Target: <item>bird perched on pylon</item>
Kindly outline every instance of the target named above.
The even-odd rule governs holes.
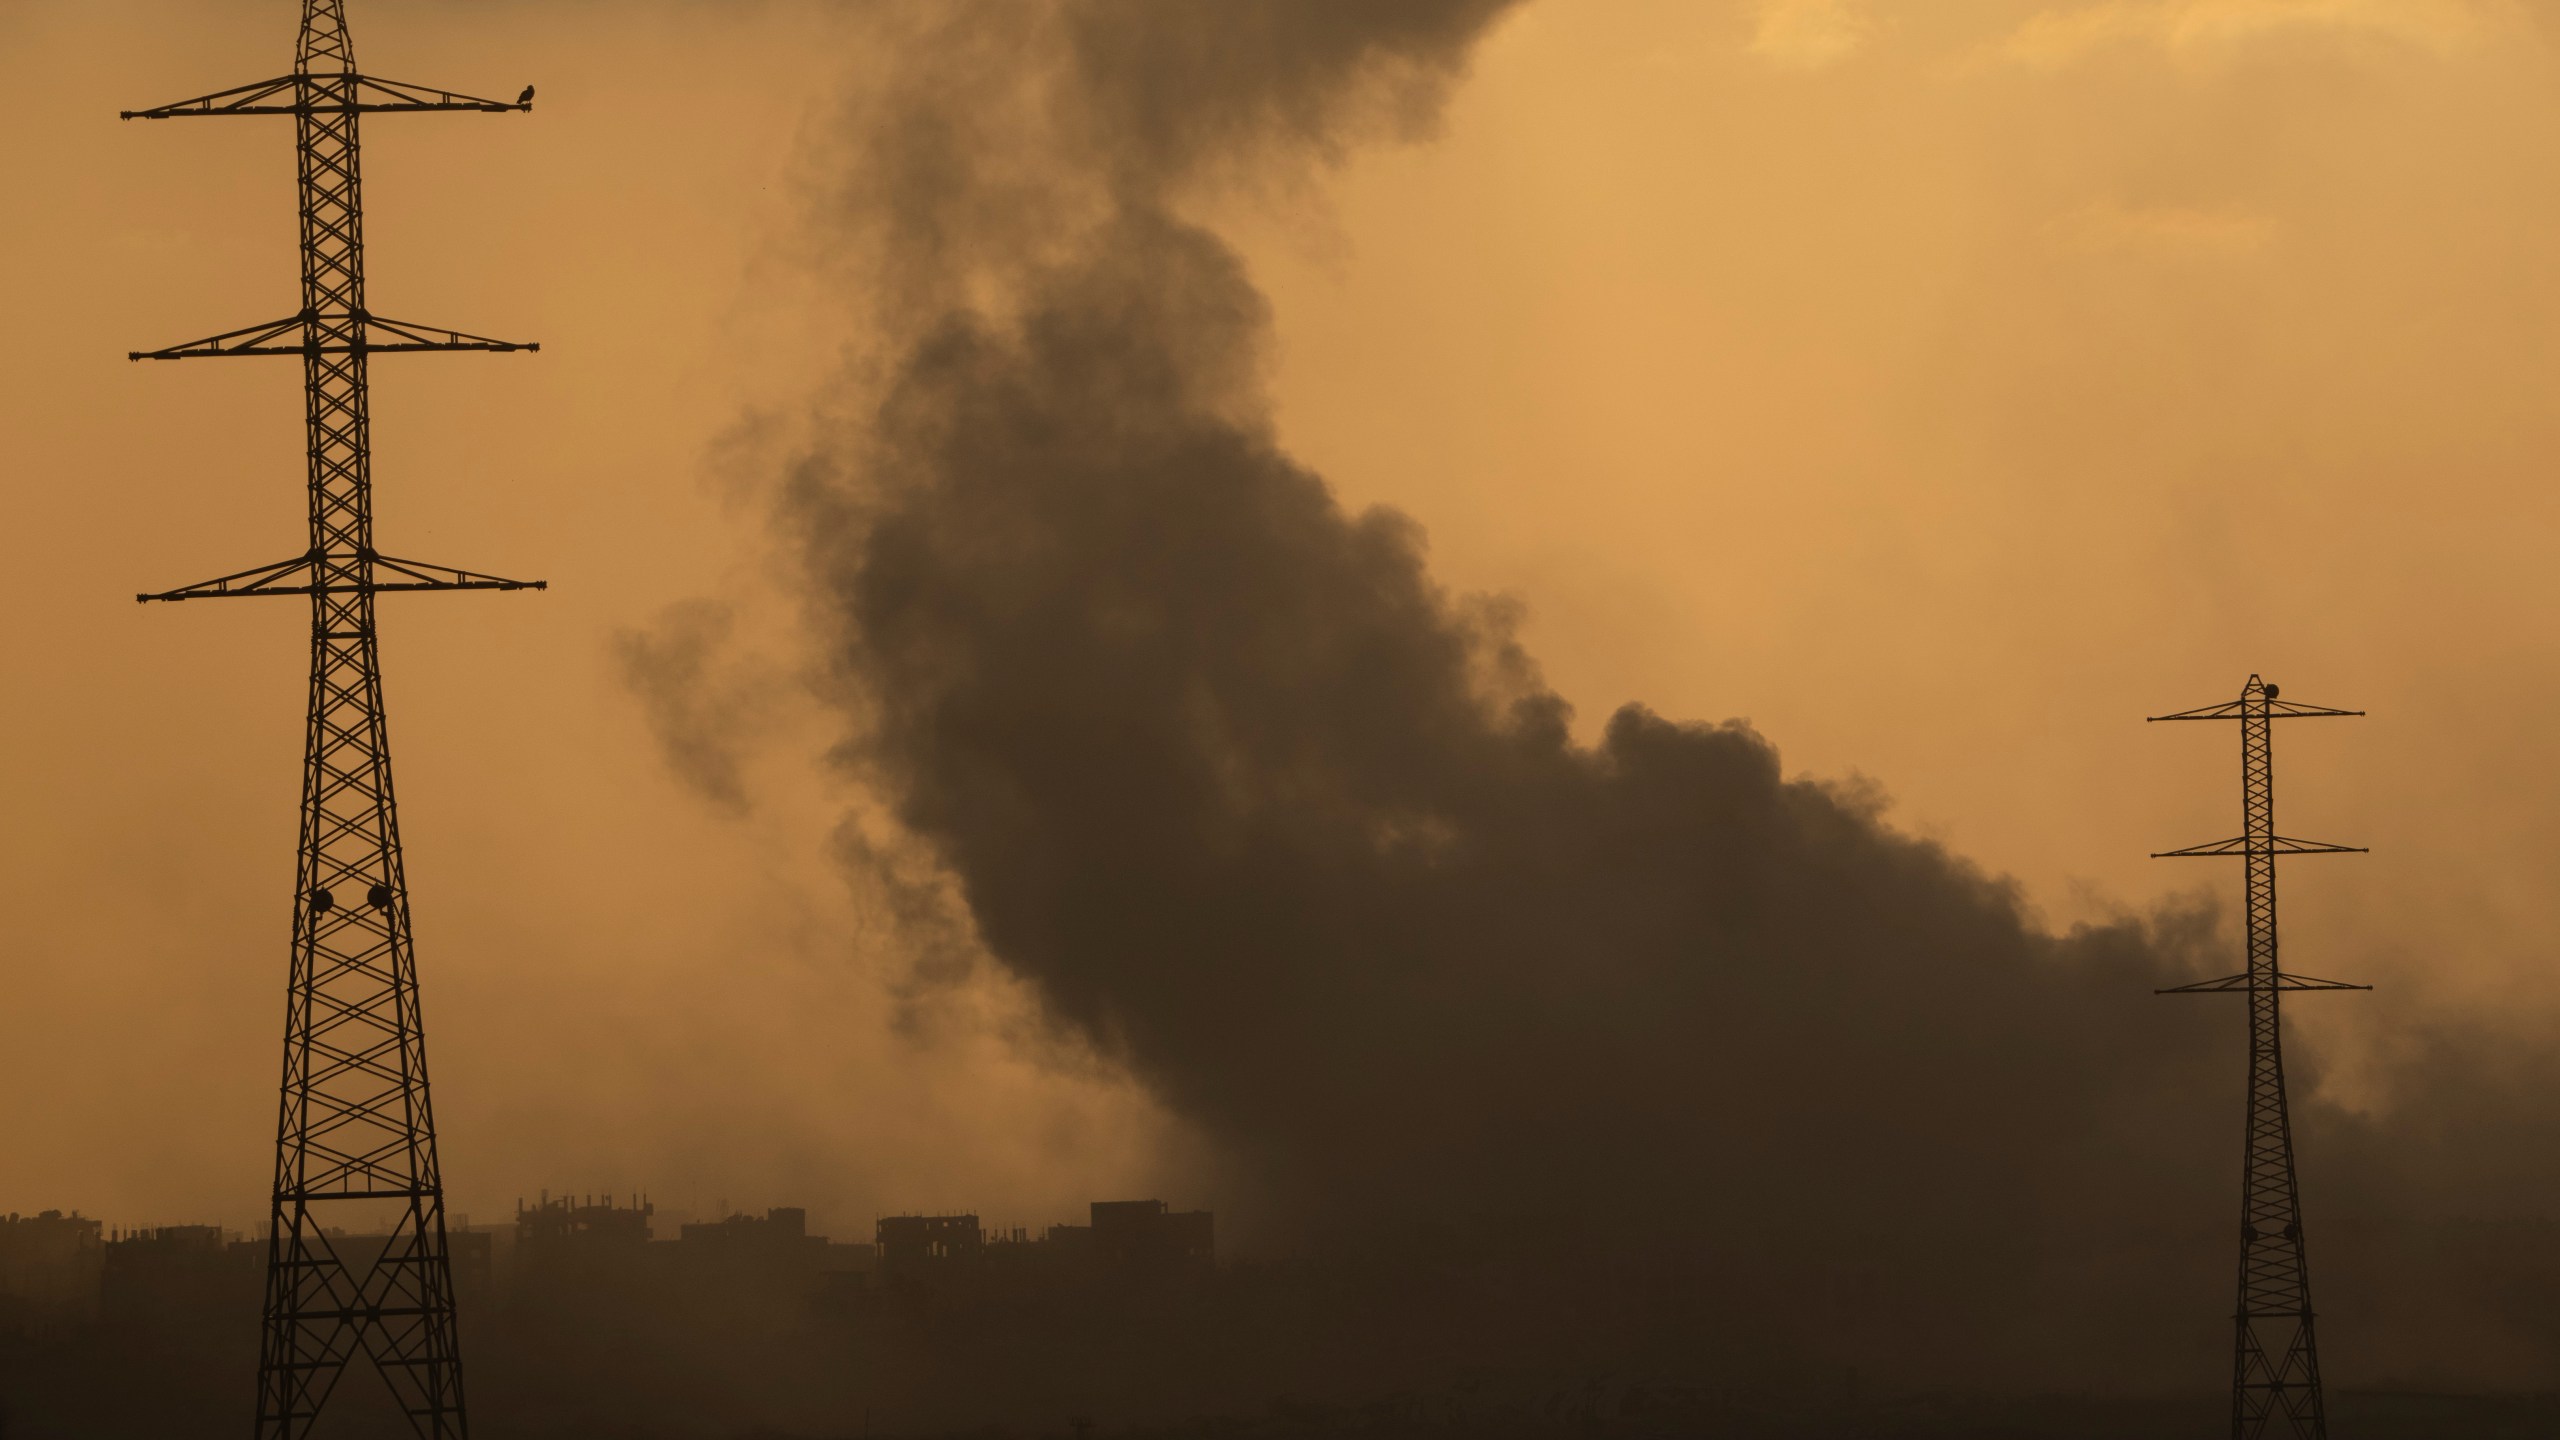
[[[535,93],[535,86],[527,85],[519,96],[517,102],[518,106],[529,109]]]

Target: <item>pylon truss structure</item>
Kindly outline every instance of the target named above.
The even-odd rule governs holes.
[[[259,1375],[257,1433],[262,1440],[306,1435],[349,1362],[361,1352],[384,1378],[419,1436],[458,1440],[468,1432],[441,1184],[377,646],[375,597],[383,592],[539,589],[543,584],[382,556],[374,547],[367,359],[376,353],[537,348],[373,315],[366,306],[358,121],[364,113],[529,111],[530,88],[514,104],[365,76],[355,70],[342,0],[305,0],[292,74],[123,116],[134,120],[280,114],[294,118],[299,176],[302,307],[288,318],[130,357],[157,360],[293,355],[303,359],[307,423],[308,544],[298,556],[197,584],[138,596],[143,602],[289,595],[310,597],[312,659],[284,1054]],[[383,1238],[349,1239],[330,1218],[358,1220],[357,1207],[396,1212]]]
[[[2240,837],[2158,853],[2155,858],[2236,856],[2244,859],[2247,924],[2247,969],[2237,974],[2160,991],[2164,994],[2238,993],[2248,996],[2250,1036],[2231,1417],[2234,1440],[2326,1440],[2326,1420],[2282,1058],[2279,997],[2287,991],[2370,989],[2365,986],[2289,973],[2279,965],[2276,899],[2276,858],[2285,855],[2363,853],[2361,848],[2279,836],[2275,829],[2271,726],[2278,719],[2346,717],[2364,713],[2282,700],[2277,687],[2252,674],[2237,700],[2149,719],[2156,721],[2236,720],[2240,726],[2244,832]]]

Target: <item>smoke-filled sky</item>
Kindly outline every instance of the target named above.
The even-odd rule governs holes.
[[[386,315],[544,341],[541,356],[386,358],[374,372],[382,543],[394,553],[554,581],[547,595],[386,600],[386,661],[452,1206],[485,1217],[534,1189],[650,1190],[674,1208],[800,1203],[843,1232],[880,1210],[963,1208],[1038,1223],[1104,1194],[1161,1193],[1276,1232],[1347,1185],[1495,1187],[1484,1158],[1524,1136],[1672,1211],[1688,1184],[1805,1160],[1731,1101],[1843,1034],[1858,1042],[1802,1112],[1870,1138],[1889,1176],[2034,1165],[2064,1191],[2201,1154],[2214,1173],[2122,1190],[2213,1209],[2238,1102],[2239,1018],[2148,996],[2159,974],[2224,959],[2177,926],[2236,876],[2141,857],[2235,829],[2234,736],[2139,717],[2229,697],[2249,672],[2373,715],[2279,734],[2280,828],[2376,849],[2285,871],[2288,960],[2383,989],[2301,1003],[2296,1035],[2337,1181],[2371,1203],[2444,1175],[2429,1214],[2518,1215],[2541,1203],[2510,1162],[2545,1114],[2499,1088],[2551,1034],[2554,828],[2551,532],[2555,36],[2532,6],[2495,0],[1809,0],[1529,4],[1306,7],[1262,32],[1190,8],[356,4],[351,20],[368,71],[498,95],[540,85],[531,117],[386,117],[366,131],[373,304]],[[1,10],[1,465],[14,498],[0,637],[15,665],[0,774],[0,1210],[74,1206],[124,1222],[254,1218],[268,1154],[304,652],[290,601],[141,609],[128,596],[281,556],[299,544],[298,378],[288,362],[132,367],[121,356],[291,308],[291,149],[280,122],[117,124],[113,114],[282,70],[294,7],[136,2]],[[1594,1123],[1576,1085],[1688,1092]],[[1954,1182],[1914,1188],[1916,1211],[1990,1203]],[[1540,1106],[1517,1053],[1547,1055],[1565,1098]],[[1428,1151],[1343,1121],[1423,1124]],[[1660,1159],[1648,1123],[1698,1125]]]

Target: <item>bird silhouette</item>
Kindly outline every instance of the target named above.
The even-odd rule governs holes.
[[[518,98],[517,105],[529,107],[536,91],[532,85],[527,85]]]

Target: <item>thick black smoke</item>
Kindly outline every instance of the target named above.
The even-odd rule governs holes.
[[[1419,132],[1505,5],[1497,0],[1087,0],[906,11],[852,123],[834,232],[876,297],[877,344],[782,500],[854,732],[842,750],[954,887],[983,950],[1033,986],[1055,1022],[1123,1062],[1227,1148],[1264,1237],[1338,1247],[1430,1233],[1451,1252],[1617,1276],[1614,1305],[1665,1323],[1641,1276],[1677,1273],[1693,1327],[1759,1331],[1767,1345],[2025,1385],[2173,1375],[2210,1353],[2225,1292],[2241,1054],[2238,1013],[2148,994],[2211,965],[2212,917],[2184,913],[2048,934],[2007,884],[1886,824],[1870,790],[1785,778],[1775,749],[1746,726],[1682,724],[1630,705],[1584,747],[1497,605],[1448,595],[1431,581],[1418,526],[1388,510],[1351,513],[1276,444],[1260,384],[1268,316],[1236,253],[1183,209],[1205,193],[1288,185],[1368,135]]]

